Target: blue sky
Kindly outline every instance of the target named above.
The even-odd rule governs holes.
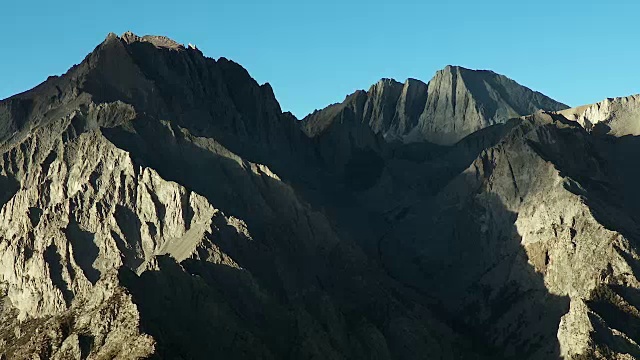
[[[239,62],[261,83],[270,81],[283,108],[301,117],[314,110],[339,101],[356,89],[365,89],[382,77],[392,77],[402,81],[409,76],[428,81],[437,70],[449,64],[479,69],[490,69],[510,77],[524,85],[573,106],[600,101],[605,98],[640,93],[640,73],[638,69],[640,29],[637,18],[640,13],[640,2],[631,0],[591,1],[544,0],[526,1],[459,0],[453,3],[442,1],[336,1],[332,0],[318,1],[192,1],[140,0],[134,1],[25,0],[4,2],[0,14],[0,30],[3,36],[0,58],[0,99],[24,91],[80,62],[109,32],[166,35],[181,43],[194,43],[208,56],[216,58],[223,56]]]

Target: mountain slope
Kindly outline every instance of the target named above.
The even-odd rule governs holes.
[[[382,79],[366,92],[366,99],[363,104],[345,104],[353,100],[353,96],[347,98],[343,104],[331,106],[324,110],[316,112],[303,119],[303,127],[309,136],[317,136],[326,130],[335,120],[336,112],[342,107],[359,106],[355,120],[369,125],[375,134],[380,134],[387,140],[400,140],[406,142],[426,140],[433,143],[447,145],[453,144],[473,132],[494,124],[503,123],[511,118],[531,114],[539,110],[564,110],[567,106],[518,84],[509,78],[490,71],[471,70],[455,66],[448,66],[442,70],[438,71],[428,84],[409,78],[403,85],[391,79]]]

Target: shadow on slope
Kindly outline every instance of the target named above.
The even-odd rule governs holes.
[[[20,188],[20,184],[17,180],[12,177],[0,175],[0,209],[17,193]]]
[[[286,311],[270,304],[267,306],[255,291],[251,291],[252,282],[250,277],[246,272],[223,265],[206,264],[207,272],[198,274],[188,272],[167,255],[156,258],[159,267],[158,271],[146,271],[139,277],[129,270],[122,268],[120,272],[121,283],[130,291],[140,311],[142,329],[153,336],[158,343],[156,358],[187,359],[216,358],[239,359],[273,359],[284,358],[289,350],[286,346],[292,336],[289,332],[289,323],[294,321]],[[244,295],[237,304],[231,301],[237,292]],[[260,322],[252,318],[255,313],[262,318]]]
[[[99,249],[94,240],[94,234],[83,230],[79,225],[75,217],[70,215],[69,219],[69,223],[64,230],[64,232],[71,245],[73,253],[73,257],[76,263],[82,270],[86,278],[87,278],[94,286],[100,277],[100,273],[93,265],[99,254]],[[71,211],[74,211],[73,206]]]
[[[174,181],[204,196],[217,208],[246,222],[251,239],[223,232],[208,240],[236,261],[243,270],[192,259],[175,265],[171,259],[159,260],[162,271],[143,273],[140,278],[124,279],[132,291],[141,308],[144,324],[169,354],[185,353],[184,358],[200,358],[218,346],[237,358],[323,358],[388,358],[411,359],[417,354],[438,354],[443,358],[476,358],[464,339],[449,330],[446,325],[433,318],[421,299],[389,279],[366,258],[356,246],[336,234],[324,216],[300,201],[290,187],[268,174],[268,169],[245,162],[210,139],[191,137],[173,124],[141,118],[131,122],[131,127],[103,128],[102,133],[118,147],[130,152],[135,163],[153,168],[165,179]],[[178,314],[173,328],[159,317],[173,312]],[[229,338],[217,336],[226,329],[227,323],[238,330],[228,331]],[[200,329],[203,335],[190,335],[193,329]],[[225,229],[226,225],[216,222],[216,229]]]
[[[640,155],[640,137],[630,136],[616,137],[609,134],[605,124],[597,124],[590,135],[576,123],[567,120],[559,115],[551,115],[558,121],[569,126],[549,133],[544,146],[537,144],[531,144],[541,156],[554,164],[563,176],[570,179],[565,185],[566,189],[583,198],[595,219],[607,229],[622,234],[632,247],[631,252],[638,254],[640,249],[640,189],[637,184],[640,179],[640,169],[633,163]],[[625,282],[612,277],[613,271],[610,264],[609,269],[600,275],[603,283],[594,290],[587,304],[592,313],[590,318],[595,330],[594,336],[602,353],[607,354],[612,351],[636,357],[640,356],[640,348],[611,330],[614,329],[621,332],[636,343],[640,343],[640,297],[637,289],[628,286]],[[627,250],[616,248],[617,252],[634,271],[634,277],[640,281],[640,262]]]
[[[508,210],[496,194],[480,192],[475,179],[458,178],[467,194],[455,195],[450,203],[434,202],[423,204],[421,209],[413,209],[406,219],[396,226],[396,230],[387,237],[381,239],[380,254],[387,270],[393,277],[430,297],[434,307],[440,308],[439,314],[448,318],[448,323],[457,324],[453,330],[465,331],[475,342],[478,349],[484,346],[490,358],[509,359],[560,359],[560,348],[556,336],[560,319],[569,309],[568,298],[550,294],[545,286],[543,277],[530,265],[515,224],[517,214]]]

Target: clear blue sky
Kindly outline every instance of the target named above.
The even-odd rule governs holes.
[[[261,83],[270,81],[283,108],[301,117],[313,110],[339,101],[356,89],[367,88],[381,77],[392,77],[402,81],[408,77],[429,81],[435,71],[449,64],[481,69],[491,69],[572,106],[599,101],[605,98],[640,93],[640,74],[638,70],[640,29],[637,18],[640,13],[640,2],[634,0],[584,1],[550,0],[525,1],[459,0],[454,2],[418,0],[292,1],[197,1],[137,0],[133,1],[23,0],[3,2],[0,14],[0,31],[3,36],[0,57],[0,99],[24,91],[45,80],[48,75],[60,74],[79,61],[111,32],[121,34],[129,29],[140,35],[153,34],[166,35],[182,43],[194,43],[208,56],[216,58],[223,56],[239,62]]]

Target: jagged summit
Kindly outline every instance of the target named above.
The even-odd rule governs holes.
[[[132,116],[152,118],[158,121],[168,119],[200,135],[216,133],[218,140],[232,148],[242,148],[248,157],[258,162],[263,162],[270,152],[291,152],[298,142],[307,140],[291,116],[283,113],[271,87],[268,83],[258,84],[242,66],[227,58],[211,59],[195,48],[186,48],[163,36],[138,36],[129,32],[120,36],[111,33],[79,64],[60,77],[52,78],[35,88],[0,104],[0,115],[3,121],[0,127],[0,141],[46,123],[55,108],[79,107],[84,108],[98,107],[102,104],[125,104],[136,110]],[[120,116],[110,116],[111,125]],[[24,122],[16,122],[19,117]],[[265,136],[272,138],[259,140]]]
[[[146,35],[141,37],[135,34],[130,31],[127,31],[119,37],[125,42],[130,44],[136,42],[147,42],[152,44],[157,47],[169,49],[174,50],[185,50],[185,46],[165,36],[150,35]]]
[[[498,75],[501,75],[490,69],[474,69],[458,65],[448,64],[443,68],[437,71],[438,72],[467,72],[484,73]]]
[[[383,79],[372,86],[366,94],[368,99],[364,102],[364,109],[355,113],[363,115],[357,121],[368,124],[375,133],[379,133],[389,140],[400,140],[405,142],[428,141],[439,144],[452,144],[473,132],[493,124],[503,123],[508,119],[533,113],[539,110],[565,110],[567,106],[519,84],[504,76],[488,70],[472,70],[462,67],[449,65],[438,71],[428,84],[414,79],[408,79],[403,84],[391,79]],[[304,125],[305,131],[312,137],[324,131],[333,121],[330,116],[333,112],[324,115],[316,113],[306,118]]]

